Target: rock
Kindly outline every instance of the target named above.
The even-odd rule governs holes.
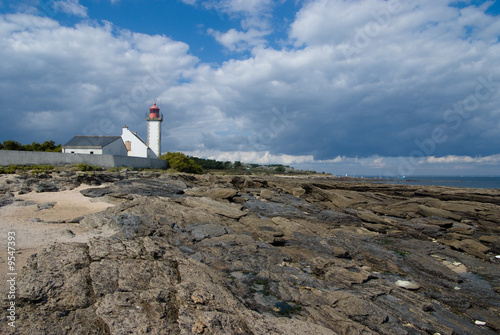
[[[334,257],[341,258],[350,258],[349,252],[348,252],[342,247],[336,246],[335,248],[334,246],[333,253]]]
[[[76,235],[71,231],[72,230],[67,229],[61,232],[61,236],[72,238]]]
[[[500,239],[498,239],[492,242],[491,243],[491,251],[496,254],[500,254]]]
[[[187,230],[192,234],[194,241],[200,241],[206,238],[217,237],[230,233],[232,233],[231,229],[219,225],[213,224],[203,224],[201,225],[188,225]]]
[[[275,192],[272,191],[268,189],[262,189],[260,192],[260,197],[264,199],[271,199],[275,196]]]
[[[39,210],[44,210],[53,208],[56,204],[56,202],[49,202],[47,203],[41,203],[37,204],[38,211]]]
[[[453,227],[454,223],[453,221],[445,220],[431,220],[433,219],[425,221],[428,224],[435,225],[445,229]]]
[[[33,186],[33,190],[38,193],[45,192],[55,192],[59,191],[59,189],[55,184],[53,181],[43,181],[39,183],[38,183]]]
[[[397,286],[408,290],[417,290],[421,288],[421,286],[417,283],[411,281],[399,280],[395,282],[396,287]]]
[[[80,193],[87,197],[93,198],[97,198],[102,197],[108,194],[112,193],[112,189],[108,187],[104,187],[102,188],[91,188],[85,189],[80,191]]]
[[[467,192],[460,189],[375,184],[326,176],[191,176],[136,172],[96,177],[97,181],[114,180],[111,184],[86,194],[120,200],[103,212],[85,215],[78,225],[79,231],[99,236],[84,243],[53,243],[30,257],[25,268],[18,270],[16,302],[16,333],[81,334],[421,334],[496,334],[500,328],[500,317],[496,313],[500,283],[500,262],[490,252],[500,248],[495,220],[500,192],[491,190]],[[55,176],[51,178],[10,178],[10,183],[0,181],[0,190],[5,194],[21,187],[34,188],[37,184],[50,182],[60,189],[71,186],[70,179],[77,176]],[[4,321],[0,326],[0,333],[13,333]],[[62,233],[70,240],[72,231],[61,226]],[[449,213],[463,215],[461,223],[450,217]],[[0,302],[2,309],[8,309],[8,299]],[[474,325],[474,319],[486,322],[485,326]]]
[[[214,199],[229,199],[234,197],[238,192],[236,189],[230,188],[213,188],[199,187],[188,189],[184,190],[184,194],[189,196],[206,197]]]
[[[482,242],[492,244],[498,242],[496,241],[500,241],[500,238],[497,236],[485,235],[483,235],[479,237],[479,241]]]
[[[418,207],[418,213],[426,217],[440,217],[446,219],[452,219],[456,221],[460,221],[463,217],[459,215],[443,209],[435,208],[422,205],[421,205],[419,206]]]
[[[183,199],[186,205],[199,210],[205,210],[215,214],[217,214],[231,218],[235,219],[240,218],[247,214],[241,210],[241,206],[235,204],[223,203],[206,197],[198,198],[188,197],[190,198]]]
[[[466,240],[458,241],[453,241],[455,242],[448,244],[453,248],[462,251],[463,251],[471,255],[484,259],[488,259],[486,255],[485,255],[489,250],[490,252],[490,248],[482,244],[481,243],[471,239],[464,239]]]
[[[380,224],[384,225],[387,224],[384,220],[374,213],[370,211],[364,210],[366,211],[361,211],[357,212],[357,216],[362,220],[369,223]]]
[[[303,188],[301,187],[291,188],[291,194],[297,197],[300,197],[306,194],[306,190]]]
[[[371,231],[384,234],[388,231],[389,227],[387,225],[381,224],[376,224],[365,222],[361,225],[365,228]]]
[[[0,196],[0,207],[9,205],[13,203],[14,202],[14,198],[13,198],[12,194],[10,194],[6,196]]]

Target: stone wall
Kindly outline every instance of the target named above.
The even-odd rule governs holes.
[[[0,150],[0,166],[17,165],[53,165],[57,166],[83,163],[96,166],[100,166],[105,168],[116,167],[147,168],[153,168],[162,169],[167,167],[167,161],[163,160],[135,157],[108,155],[76,154],[45,152],[21,151],[4,150]]]

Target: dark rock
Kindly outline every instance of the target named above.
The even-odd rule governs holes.
[[[102,197],[109,194],[113,192],[110,187],[105,187],[101,188],[91,188],[85,189],[80,191],[80,193],[87,197],[93,198],[97,198]]]
[[[0,207],[9,205],[13,203],[14,201],[13,195],[11,194],[7,195],[0,196]]]
[[[187,226],[187,231],[189,231],[195,241],[200,241],[206,238],[217,237],[227,234],[232,233],[231,229],[219,225],[213,224],[202,224],[200,225],[192,224]]]
[[[55,192],[59,191],[59,189],[53,181],[43,181],[36,184],[32,186],[33,191],[34,191],[38,193],[45,192]]]
[[[49,202],[47,203],[41,203],[37,204],[38,211],[39,210],[44,210],[53,208],[56,204],[56,202]]]

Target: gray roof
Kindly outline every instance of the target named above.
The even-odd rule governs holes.
[[[121,136],[74,136],[70,141],[63,145],[63,147],[82,148],[102,148],[116,141],[117,140],[121,140]]]

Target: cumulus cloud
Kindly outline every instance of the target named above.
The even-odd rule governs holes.
[[[207,33],[215,38],[217,42],[218,42],[232,52],[240,52],[248,50],[260,45],[265,45],[267,42],[264,37],[269,34],[267,33],[269,32],[252,29],[245,32],[237,30],[233,28],[224,33],[219,31],[216,31],[210,28],[207,31]]]
[[[500,96],[499,48],[498,37],[500,33],[497,19],[484,13],[485,7],[452,8],[443,3],[413,1],[407,2],[370,0],[360,1],[310,1],[298,14],[289,34],[299,48],[277,50],[270,48],[255,48],[251,59],[228,61],[216,70],[206,72],[200,82],[195,76],[190,84],[179,89],[197,92],[209,82],[213,95],[225,97],[216,104],[221,111],[231,117],[246,116],[246,127],[257,133],[263,128],[268,128],[272,108],[288,107],[290,119],[286,127],[260,143],[273,152],[301,155],[312,154],[318,159],[326,159],[340,155],[367,157],[372,155],[389,156],[409,156],[415,151],[424,156],[453,153],[461,155],[491,155],[495,150],[484,139],[487,133],[490,141],[498,135]],[[423,151],[419,144],[434,142]],[[468,29],[475,24],[478,29]]]
[[[4,138],[16,139],[16,134],[23,133],[25,138],[34,140],[42,134],[62,144],[76,134],[114,135],[120,132],[120,127],[125,124],[140,131],[145,128],[143,118],[150,104],[166,87],[174,85],[185,70],[191,69],[199,61],[188,53],[188,45],[174,41],[164,36],[152,36],[125,31],[117,30],[110,24],[101,25],[79,24],[74,27],[64,27],[52,19],[23,14],[1,15],[0,55],[2,59],[0,71],[3,75],[0,81],[0,96],[3,103],[1,130]]]
[[[500,142],[500,20],[485,13],[492,1],[479,5],[449,6],[445,1],[313,0],[305,2],[290,25],[288,45],[282,49],[272,48],[268,42],[268,16],[273,10],[272,1],[221,1],[217,8],[225,14],[237,16],[242,26],[222,32],[211,29],[210,34],[229,50],[239,52],[251,49],[247,59],[230,59],[218,65],[205,64],[189,54],[189,46],[160,35],[153,36],[116,29],[112,23],[95,24],[86,22],[70,27],[61,26],[57,21],[26,14],[0,16],[0,73],[0,98],[5,102],[0,129],[7,138],[14,138],[13,128],[38,136],[43,133],[61,142],[78,133],[116,134],[123,123],[140,131],[144,126],[143,114],[155,97],[165,115],[163,145],[166,150],[211,153],[211,157],[222,157],[224,152],[243,161],[313,164],[344,166],[346,170],[362,167],[395,172],[442,164],[496,164],[498,149],[490,144]],[[187,4],[214,9],[216,2],[183,0]],[[24,118],[20,118],[16,110],[22,110]],[[402,162],[397,156],[410,157]]]
[[[232,52],[241,52],[250,50],[258,46],[263,46],[267,44],[266,36],[272,33],[272,28],[270,23],[273,9],[278,3],[268,0],[226,0],[222,1],[203,1],[204,8],[215,10],[221,14],[227,14],[233,19],[240,20],[241,30],[232,28],[224,32],[208,28],[207,33],[228,50]]]
[[[83,18],[87,17],[87,8],[79,3],[79,0],[65,0],[63,1],[54,1],[52,5],[53,9],[57,12],[58,11],[68,14],[78,16]]]

